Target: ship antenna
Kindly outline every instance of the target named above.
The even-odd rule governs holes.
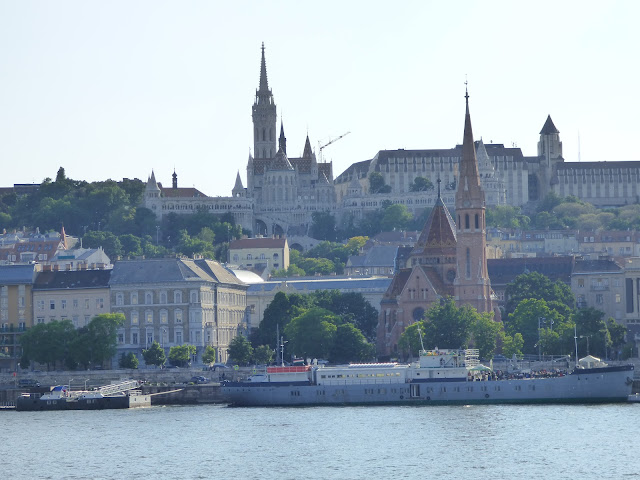
[[[418,331],[420,339],[421,347],[421,352],[425,353],[425,350],[423,342],[422,334],[421,329],[419,324],[418,327]]]

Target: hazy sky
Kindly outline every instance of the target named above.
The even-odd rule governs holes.
[[[535,155],[540,131],[549,113],[560,132],[566,161],[640,160],[638,103],[640,2],[630,1],[326,1],[60,1],[0,1],[0,186],[43,181],[63,166],[70,178],[90,180],[147,178],[153,168],[158,180],[169,186],[174,166],[181,187],[194,186],[209,195],[230,195],[238,169],[246,186],[246,162],[252,146],[251,108],[258,85],[261,43],[265,42],[268,77],[279,115],[283,115],[289,156],[301,155],[307,131],[313,148],[347,132],[352,133],[323,150],[337,177],[352,163],[372,158],[381,149],[451,148],[462,141],[464,114],[464,80],[468,77],[472,122],[476,139],[521,147],[525,155]]]

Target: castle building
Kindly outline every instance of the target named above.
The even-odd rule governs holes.
[[[382,357],[398,355],[398,341],[407,326],[422,319],[426,311],[434,304],[449,296],[454,297],[457,303],[472,306],[480,312],[494,312],[486,256],[485,196],[481,183],[469,112],[468,95],[466,95],[466,108],[464,134],[460,163],[459,182],[455,198],[457,224],[453,219],[441,196],[440,181],[438,185],[436,201],[418,240],[410,254],[406,268],[398,270],[380,304],[380,313],[377,331],[377,354]]]
[[[454,207],[459,186],[464,145],[458,145],[453,148],[410,150],[381,150],[371,159],[354,163],[334,179],[332,162],[318,162],[307,135],[301,157],[290,157],[282,119],[278,130],[278,115],[273,93],[268,83],[264,44],[262,44],[259,81],[252,107],[253,148],[246,165],[246,187],[238,171],[230,196],[211,197],[194,188],[180,188],[174,171],[171,187],[164,188],[152,172],[147,182],[143,206],[152,210],[159,219],[169,213],[186,214],[205,209],[216,214],[232,214],[236,223],[256,235],[306,235],[314,212],[330,212],[344,222],[357,221],[367,213],[381,208],[384,202],[403,204],[415,215],[434,207],[439,198],[449,209]],[[549,115],[540,130],[536,155],[526,156],[519,147],[477,140],[474,144],[479,180],[484,193],[486,207],[505,205],[531,207],[552,192],[564,197],[573,195],[598,207],[622,206],[640,201],[640,161],[608,162],[565,162],[560,133]],[[369,190],[369,174],[379,172],[392,191],[373,195]],[[430,180],[434,188],[420,192],[411,192],[411,186],[419,176]],[[437,198],[435,186],[439,178],[442,182],[441,195]]]

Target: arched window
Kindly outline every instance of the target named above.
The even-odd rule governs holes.
[[[262,133],[262,140],[265,141],[266,141],[266,129],[263,128]]]
[[[471,259],[470,250],[468,247],[466,250],[466,275],[467,279],[470,279],[471,277]]]
[[[476,212],[475,217],[475,229],[479,229],[480,228],[479,225],[479,216]]]
[[[470,221],[469,214],[465,214],[465,229],[469,229],[470,227]]]

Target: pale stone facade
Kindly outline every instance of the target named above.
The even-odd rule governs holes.
[[[153,259],[134,261],[120,261],[115,263],[110,283],[112,311],[125,314],[126,323],[118,332],[118,354],[132,352],[139,354],[156,340],[168,353],[169,347],[185,344],[196,345],[198,359],[206,345],[217,348],[218,361],[227,362],[229,344],[235,336],[246,331],[246,286],[231,273],[215,262],[207,260],[173,259]]]
[[[232,265],[236,265],[242,268],[258,271],[265,276],[276,270],[288,269],[289,265],[289,247],[286,238],[243,238],[231,242],[229,246],[228,260]]]
[[[38,273],[33,288],[33,316],[35,324],[66,320],[71,321],[76,328],[86,326],[94,316],[111,312],[110,294],[109,289],[110,270],[49,271]]]

